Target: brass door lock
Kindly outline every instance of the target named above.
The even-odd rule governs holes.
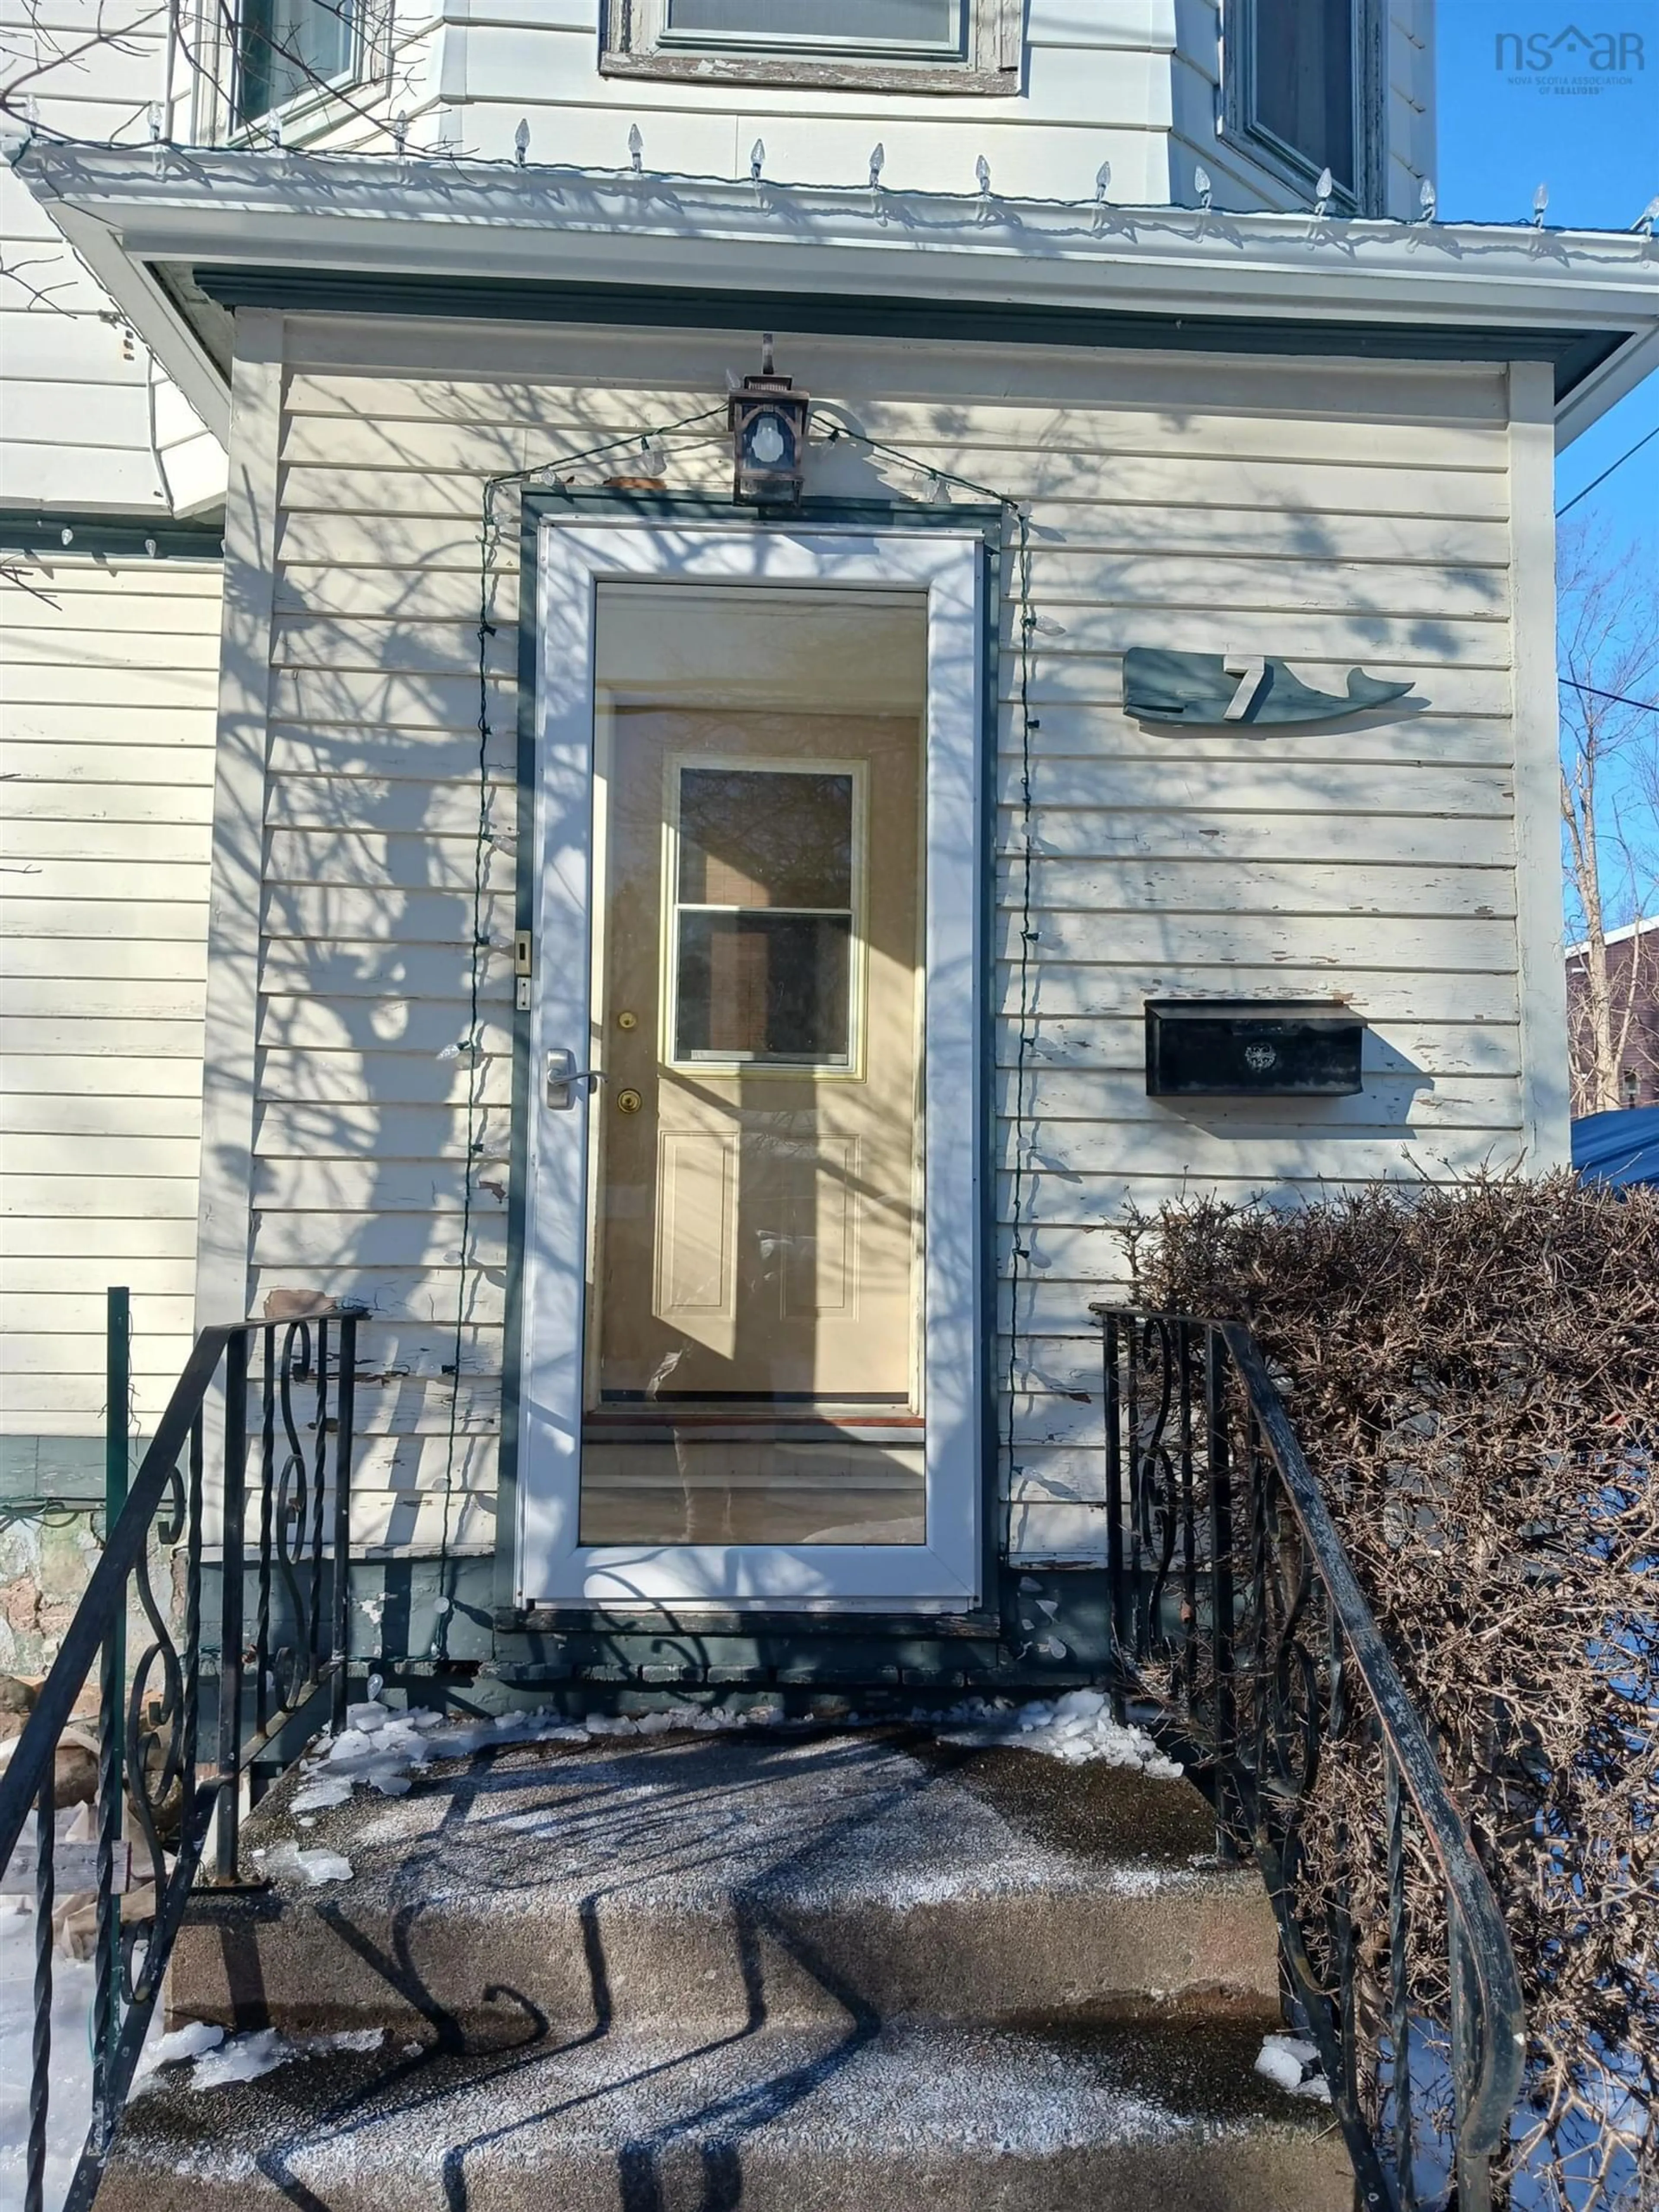
[[[637,1114],[641,1109],[643,1102],[641,1092],[636,1089],[624,1088],[617,1094],[617,1110],[625,1115]]]
[[[617,1015],[617,1025],[622,1031],[631,1031],[638,1026],[638,1016],[632,1011],[623,1010]]]

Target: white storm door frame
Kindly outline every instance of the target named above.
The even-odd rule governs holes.
[[[551,520],[538,531],[536,848],[538,876],[524,1235],[516,1581],[521,1605],[629,1608],[966,1610],[980,1601],[982,1536],[981,1147],[979,1140],[982,960],[984,578],[981,541],[975,536],[866,528]],[[590,948],[597,590],[610,580],[916,590],[927,597],[925,1053],[923,1340],[927,1542],[923,1545],[581,1546],[578,1536],[591,1102],[583,1085],[568,1111],[547,1109],[543,1079],[550,1050],[570,1051],[579,1069],[603,1049],[592,1028]]]

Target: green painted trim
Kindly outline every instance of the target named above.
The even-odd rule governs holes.
[[[831,525],[866,523],[874,528],[890,528],[898,518],[906,528],[942,530],[953,532],[999,526],[1004,508],[997,502],[954,502],[948,507],[884,499],[860,500],[806,496],[793,507],[757,507],[702,495],[573,489],[535,486],[525,494],[525,507],[540,520],[550,514],[636,515],[682,522],[689,520],[743,521],[801,527],[818,523]]]
[[[191,273],[205,295],[225,307],[255,307],[295,312],[750,331],[764,329],[816,334],[1122,349],[1489,362],[1540,358],[1554,363],[1558,403],[1630,338],[1632,332],[1468,325],[1447,325],[1206,314],[1154,315],[1065,306],[1018,306],[993,301],[890,299],[830,294],[568,284],[459,277],[404,277],[326,270],[203,265]]]
[[[713,1612],[678,1616],[672,1607],[627,1610],[575,1607],[522,1607],[496,1619],[498,1630],[534,1635],[602,1634],[608,1637],[657,1639],[676,1637],[751,1641],[775,1638],[868,1638],[872,1632],[925,1638],[953,1646],[965,1639],[994,1638],[1000,1630],[1000,1614],[989,1607],[959,1614],[843,1613],[807,1616],[781,1609],[775,1612]]]
[[[112,1285],[106,1289],[105,1504],[106,1527],[113,1529],[126,1503],[131,1470],[128,1431],[131,1348],[131,1291],[127,1287]],[[124,1631],[115,1631],[116,1656],[121,1658],[124,1650]],[[118,1667],[114,1680],[123,1680],[122,1670]]]
[[[1109,1678],[1114,1660],[1104,1569],[1003,1570],[1012,1642],[994,1612],[944,1621],[931,1617],[732,1615],[650,1620],[598,1613],[501,1613],[490,1606],[495,1565],[489,1555],[354,1559],[349,1581],[350,1672],[355,1681],[374,1671],[418,1705],[451,1704],[477,1711],[545,1702],[548,1690],[571,1696],[573,1711],[641,1710],[680,1696],[723,1703],[732,1691],[751,1690],[801,1712],[813,1692],[852,1692],[860,1707],[884,1687],[935,1695],[970,1691],[1012,1697],[1047,1695]],[[1034,1661],[1018,1614],[1023,1602],[1026,1617],[1067,1645],[1063,1662]],[[204,1567],[204,1620],[220,1620],[220,1565],[211,1559]],[[448,1651],[444,1660],[413,1656],[433,1650],[440,1600],[448,1600]],[[216,1672],[216,1625],[206,1638],[210,1672]],[[251,1619],[258,1572],[249,1566],[246,1598]],[[273,1590],[277,1619],[286,1620],[287,1596]],[[1036,1612],[1041,1600],[1055,1601],[1053,1617]],[[1015,1585],[1028,1574],[1035,1588],[1020,1593]]]
[[[531,1013],[515,1006],[512,1016],[513,1064],[511,1075],[507,1221],[501,1406],[496,1496],[494,1605],[497,1617],[516,1606],[520,1388],[524,1323],[522,1295],[527,1200],[529,1119],[532,1096],[530,1064]],[[515,851],[515,929],[532,932],[532,988],[542,951],[534,938],[538,839],[535,834],[536,741],[535,717],[538,662],[538,507],[533,495],[522,498],[520,526],[520,599],[517,625],[516,784],[518,828]]]
[[[117,520],[95,514],[0,509],[0,553],[22,552],[64,557],[176,560],[220,562],[223,556],[222,524],[197,525],[160,520]]]
[[[1007,1607],[1008,1587],[1003,1571],[1007,1551],[1000,1492],[1001,1436],[999,1421],[996,1089],[999,1009],[997,947],[998,800],[1000,732],[1000,678],[1003,516],[999,511],[995,532],[985,531],[985,609],[981,775],[981,1051],[976,1079],[980,1194],[978,1231],[981,1256],[980,1328],[983,1352],[980,1415],[982,1470],[981,1607],[995,1612],[1009,1649],[1018,1646]]]

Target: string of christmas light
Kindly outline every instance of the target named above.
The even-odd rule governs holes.
[[[446,1658],[453,1602],[452,1536],[474,1205],[484,1062],[482,1016],[484,963],[494,945],[487,920],[489,854],[496,848],[490,808],[490,642],[498,632],[494,611],[500,501],[514,489],[571,489],[570,477],[592,463],[625,453],[665,454],[665,441],[720,422],[721,434],[690,437],[678,449],[726,442],[724,404],[665,422],[629,429],[588,448],[485,480],[480,512],[477,641],[477,822],[474,853],[467,1029],[449,1054],[467,1061],[465,1165],[453,1341],[453,1385],[448,1418],[437,1601],[428,1658]],[[1019,675],[1017,711],[1021,761],[1016,865],[1020,872],[1015,1081],[1012,1119],[1014,1152],[1008,1285],[1012,1304],[1006,1449],[1009,1498],[1004,1504],[1006,1543],[1016,1468],[1015,1383],[1018,1370],[1018,1299],[1029,1259],[1024,1209],[1029,1176],[1026,1137],[1030,1056],[1035,1036],[1032,810],[1032,737],[1041,726],[1030,705],[1038,618],[1032,598],[1029,507],[1023,500],[839,422],[817,428],[811,441],[823,449],[846,441],[914,475],[934,505],[957,489],[995,506],[1002,517],[1000,551],[1013,553],[1018,604]],[[804,520],[793,511],[781,520]]]

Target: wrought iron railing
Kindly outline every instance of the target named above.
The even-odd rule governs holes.
[[[35,1978],[24,2212],[43,2212],[52,2079],[53,1918],[59,1746],[97,1667],[94,1992],[91,2124],[64,2201],[64,2212],[85,2212],[97,2190],[191,1888],[202,1869],[218,1885],[236,1881],[240,1812],[284,1732],[326,1688],[337,1728],[345,1709],[349,1547],[356,1325],[351,1316],[216,1327],[202,1332],[129,1486],[129,1299],[109,1292],[107,1522],[103,1551],[0,1781],[0,1869],[8,1868],[33,1814]],[[204,1555],[219,1552],[216,1635],[204,1622]],[[170,1558],[176,1603],[159,1601],[152,1571]],[[128,1664],[129,1632],[138,1623],[137,1658]]]
[[[1103,1328],[1107,1535],[1114,1635],[1125,1693],[1150,1699],[1215,1801],[1221,1849],[1253,1855],[1273,1899],[1290,2014],[1316,2047],[1352,2157],[1364,2212],[1488,2212],[1526,2055],[1521,1989],[1504,1921],[1425,1729],[1380,1635],[1257,1342],[1245,1326],[1097,1305]]]

